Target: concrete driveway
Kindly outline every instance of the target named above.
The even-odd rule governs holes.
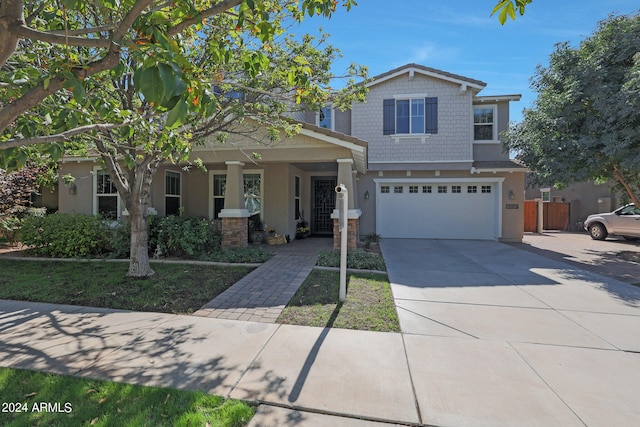
[[[433,425],[497,424],[542,425],[640,425],[640,289],[614,279],[553,259],[497,242],[405,239],[384,239],[381,244],[395,298],[419,405],[428,409],[426,420]]]

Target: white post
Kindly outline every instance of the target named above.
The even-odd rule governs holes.
[[[341,246],[340,269],[340,276],[339,299],[340,302],[344,302],[346,298],[346,279],[347,257],[348,218],[348,193],[347,189],[343,184],[339,184],[335,189],[336,193],[338,193],[342,203],[339,210],[339,228],[341,235]]]

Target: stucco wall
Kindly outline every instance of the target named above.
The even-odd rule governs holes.
[[[75,178],[76,191],[75,194],[70,194],[61,177],[59,180],[59,212],[68,213],[89,214],[93,214],[93,177],[91,172],[95,163],[83,161],[84,162],[67,162],[59,164],[59,177],[69,174]]]

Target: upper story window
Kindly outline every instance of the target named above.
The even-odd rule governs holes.
[[[496,106],[484,106],[480,107],[474,107],[474,124],[473,137],[474,141],[497,141],[497,130],[496,121],[497,117]]]
[[[334,123],[334,109],[330,106],[325,106],[327,107],[322,107],[316,116],[316,125],[322,128],[325,128],[331,130],[335,130]]]
[[[383,100],[383,135],[414,134],[422,135],[438,133],[438,106],[436,97],[397,97],[394,99],[387,99]]]

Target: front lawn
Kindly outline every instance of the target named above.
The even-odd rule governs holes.
[[[254,409],[246,403],[198,392],[152,387],[139,386],[6,368],[0,368],[0,424],[13,427],[44,426],[206,426],[238,427],[247,425],[254,413]]]
[[[329,327],[362,330],[396,332],[400,332],[399,322],[389,282],[386,275],[380,274],[367,274],[355,273],[347,275],[347,295],[345,303],[339,303],[339,272],[314,270],[300,287],[278,319],[278,323],[308,326]]]
[[[250,272],[253,268],[245,267],[223,267],[206,265],[153,263],[152,268],[158,273],[155,277],[144,279],[127,278],[128,262],[98,262],[80,261],[66,262],[44,261],[20,261],[0,259],[0,299],[6,299],[141,311],[186,314],[193,313]]]

